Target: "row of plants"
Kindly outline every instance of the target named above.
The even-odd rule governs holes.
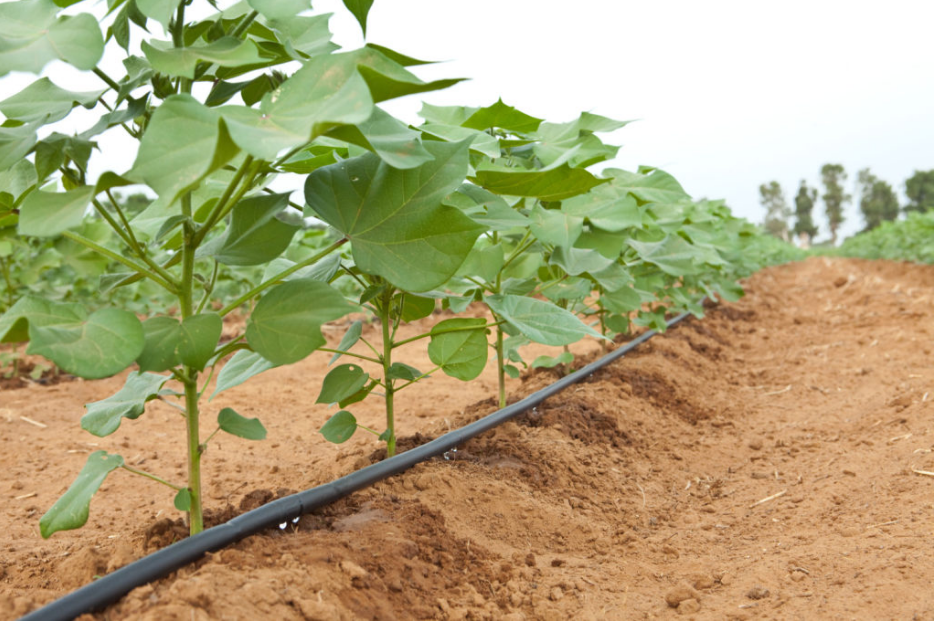
[[[693,201],[671,175],[656,169],[589,171],[617,153],[598,136],[625,124],[587,112],[567,123],[548,123],[498,101],[484,108],[423,106],[421,126],[408,126],[377,106],[381,101],[450,87],[458,78],[424,82],[409,70],[426,62],[374,44],[343,52],[331,41],[327,15],[311,14],[308,0],[247,0],[198,20],[188,19],[190,0],[109,0],[105,20],[59,8],[82,2],[21,0],[0,5],[0,71],[39,71],[56,58],[99,77],[99,91],[67,92],[44,76],[0,103],[0,242],[33,249],[54,240],[95,265],[98,291],[111,296],[109,306],[90,305],[61,296],[19,295],[0,318],[0,342],[29,342],[28,352],[46,357],[65,372],[99,379],[134,368],[117,394],[89,405],[80,426],[96,436],[107,436],[158,399],[180,410],[187,439],[188,480],[179,483],[130,466],[117,453],[93,452],[73,484],[39,521],[43,537],[85,524],[91,499],[110,472],[122,469],[172,488],[177,509],[187,513],[192,535],[204,529],[200,460],[217,432],[257,441],[267,435],[262,423],[224,407],[205,435],[205,401],[273,367],[295,363],[318,351],[336,364],[318,390],[317,401],[339,406],[321,430],[328,440],[340,443],[362,428],[395,452],[398,392],[438,372],[469,382],[494,358],[498,370],[500,404],[506,404],[505,377],[531,364],[522,358],[522,346],[532,341],[566,349],[555,357],[531,360],[532,367],[570,363],[567,346],[587,337],[606,341],[639,325],[663,329],[666,314],[686,310],[702,315],[701,295],[732,300],[742,294],[736,279],[781,256],[754,226],[733,217],[722,201]],[[124,132],[140,142],[132,168],[88,177],[100,133]],[[364,311],[379,321],[381,339],[366,340],[360,320],[352,323],[334,348],[322,336],[321,325]],[[102,112],[97,122],[84,132],[66,137],[47,128],[79,106]],[[352,407],[367,397],[383,400],[386,429],[359,426]],[[157,197],[135,215],[123,207],[114,192],[143,183]],[[454,313],[423,334],[401,339],[399,326],[431,315],[439,306]],[[124,75],[110,76],[98,66],[106,46],[123,49]],[[433,369],[417,369],[404,362],[403,347],[426,346]],[[234,312],[247,316],[244,332],[221,341],[223,319]],[[344,0],[365,33],[372,1]],[[472,302],[487,307],[490,320],[463,313]],[[270,188],[302,186],[303,202]],[[144,318],[126,301],[147,299]],[[139,35],[143,57],[129,53]],[[378,365],[371,376],[355,360]]]
[[[902,220],[884,222],[876,228],[856,235],[845,240],[839,249],[834,250],[833,254],[868,259],[880,259],[899,260],[930,264],[934,262],[934,213],[930,212],[919,213],[914,212],[909,214]]]

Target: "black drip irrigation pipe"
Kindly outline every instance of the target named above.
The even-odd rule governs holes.
[[[42,608],[25,615],[20,621],[69,621],[83,614],[99,610],[117,601],[133,589],[163,577],[201,558],[205,553],[215,551],[261,531],[283,524],[332,503],[449,450],[539,405],[548,398],[579,382],[628,353],[657,334],[656,330],[650,330],[594,362],[517,402],[457,430],[452,431],[429,442],[325,484],[274,501],[155,552],[68,594]],[[684,313],[666,322],[669,328],[684,320],[691,313]]]

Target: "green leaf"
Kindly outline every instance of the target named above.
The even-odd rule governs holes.
[[[612,260],[605,257],[595,250],[566,247],[557,247],[549,258],[549,263],[560,267],[569,275],[576,276],[586,272],[600,271],[607,268],[613,264]]]
[[[285,281],[301,279],[308,279],[329,282],[340,267],[341,257],[339,253],[334,253],[309,266],[303,267],[283,279]],[[264,270],[263,281],[269,280],[286,270],[295,266],[296,262],[280,257],[271,261]]]
[[[493,158],[501,157],[501,149],[499,139],[485,132],[458,126],[429,123],[417,127],[421,132],[448,142],[458,142],[469,139],[471,151]]]
[[[262,440],[266,438],[267,432],[265,428],[257,418],[247,418],[242,416],[230,407],[221,409],[218,415],[217,421],[220,428],[224,431],[232,435],[249,440]]]
[[[433,298],[418,296],[411,294],[404,294],[404,298],[401,313],[401,317],[402,321],[407,323],[430,316],[434,311],[436,307],[436,300]],[[397,306],[400,299],[402,299],[403,294],[397,294],[394,298],[393,302]]]
[[[82,70],[92,70],[101,59],[104,47],[103,37],[96,18],[89,14],[83,13],[73,16],[56,16],[59,10],[51,0],[23,0],[16,2],[0,3],[0,77],[12,71],[24,71],[38,74],[49,61],[60,59]]]
[[[519,368],[511,364],[505,364],[504,369],[505,373],[510,377],[514,379],[518,379],[521,373]]]
[[[22,161],[37,143],[36,129],[41,126],[41,121],[16,127],[0,127],[0,171],[5,171]]]
[[[271,161],[282,151],[303,145],[336,125],[362,123],[369,119],[374,109],[374,103],[366,84],[358,72],[355,63],[345,55],[330,54],[312,57],[276,90],[264,96],[258,109],[236,106],[227,106],[219,109],[236,144],[255,157]]]
[[[354,16],[358,22],[362,30],[364,37],[366,36],[368,13],[373,4],[373,0],[342,0],[345,6]]]
[[[544,209],[539,203],[533,207],[530,219],[530,227],[535,237],[544,243],[560,247],[569,247],[576,242],[583,229],[583,219],[575,216],[568,215],[561,210],[551,209]]]
[[[570,352],[564,352],[555,357],[551,357],[543,355],[537,357],[531,364],[531,368],[552,368],[560,364],[563,365],[570,364],[574,359],[574,354]]]
[[[141,45],[142,50],[154,69],[164,75],[177,76],[191,79],[195,79],[195,69],[199,62],[206,62],[225,67],[237,67],[255,64],[262,60],[257,45],[250,39],[242,40],[232,37],[223,37],[213,42],[202,46],[175,48],[171,42],[153,40],[151,44],[144,41]]]
[[[299,13],[312,7],[309,0],[247,0],[249,6],[269,20],[273,20],[294,18]]]
[[[194,188],[211,173],[232,159],[237,154],[237,148],[231,142],[216,111],[203,105],[189,95],[173,95],[165,100],[155,112],[142,139],[134,166],[126,175],[130,180],[147,183],[168,205],[186,191]]]
[[[534,135],[538,140],[533,149],[535,155],[548,167],[559,161],[565,161],[575,168],[581,168],[615,157],[619,148],[603,144],[593,133],[617,130],[628,123],[585,112],[576,120],[566,123],[542,123]]]
[[[575,315],[551,303],[533,298],[511,295],[491,295],[484,300],[497,316],[501,317],[531,340],[547,345],[560,346],[572,344],[587,336],[603,338],[600,334],[585,324]]]
[[[214,354],[215,348],[221,335],[223,327],[223,321],[217,313],[205,313],[188,317],[181,322],[178,343],[178,356],[181,363],[199,370],[202,370]]]
[[[13,197],[14,201],[18,201],[25,192],[37,184],[38,180],[35,168],[28,160],[21,159],[6,171],[0,173],[0,191],[8,193]]]
[[[179,511],[186,512],[190,511],[191,507],[191,494],[189,488],[184,488],[179,490],[174,498],[173,503],[174,505]]]
[[[392,168],[375,155],[369,154],[315,170],[305,183],[306,215],[316,215],[351,239],[354,261],[361,270],[384,277],[399,288],[412,292],[428,291],[441,285],[451,277],[464,260],[483,229],[458,210],[442,204],[443,198],[462,183],[467,167],[467,143],[449,143],[424,143],[434,159],[415,169],[401,170]]]
[[[352,437],[357,428],[357,422],[355,417],[348,411],[342,410],[332,416],[322,427],[320,431],[327,441],[337,444],[343,443]]]
[[[54,237],[69,229],[79,226],[82,222],[87,208],[94,194],[94,188],[87,186],[61,193],[39,191],[33,192],[27,196],[22,205],[18,228],[20,235],[42,237]]]
[[[67,372],[87,378],[100,378],[119,372],[131,364],[143,349],[143,331],[139,320],[131,313],[115,309],[104,309],[96,312],[88,319],[86,310],[79,304],[58,303],[27,295],[19,299],[0,319],[0,342],[13,342],[32,341],[28,352],[46,356]]]
[[[247,323],[246,336],[249,343],[254,350],[268,360],[278,365],[295,363],[326,343],[320,329],[324,323],[337,319],[356,309],[342,295],[325,283],[309,280],[294,280],[276,286],[258,302]]]
[[[461,124],[465,127],[481,130],[486,130],[492,128],[498,128],[513,132],[524,133],[535,132],[543,120],[531,116],[503,103],[501,98],[495,104],[478,110]]]
[[[633,278],[628,269],[615,262],[610,265],[602,269],[589,271],[591,278],[607,292],[615,291],[633,283]]]
[[[267,360],[257,353],[246,350],[239,350],[224,366],[218,376],[216,388],[210,399],[212,399],[223,391],[243,383],[252,377],[275,367],[275,364]]]
[[[497,276],[503,268],[505,261],[504,249],[502,243],[495,244],[497,245],[482,247],[475,247],[468,256],[458,273],[460,275],[479,277],[489,283],[494,282]]]
[[[414,381],[422,375],[422,372],[411,366],[400,362],[396,362],[391,365],[386,379],[393,380]]]
[[[42,121],[46,124],[53,123],[66,117],[75,105],[81,105],[87,108],[93,108],[99,98],[106,90],[86,92],[72,92],[62,89],[46,78],[40,78],[18,93],[0,102],[0,110],[7,118],[14,119],[27,123],[38,121]]]
[[[345,333],[336,349],[343,351],[349,351],[358,341],[362,333],[362,321],[358,320],[353,322]],[[343,355],[339,353],[335,353],[329,361],[329,365],[334,363]]]
[[[681,237],[675,234],[657,242],[641,242],[634,240],[629,240],[629,244],[645,262],[655,265],[668,274],[675,276],[693,275],[701,271],[695,260],[698,255],[698,250]]]
[[[372,392],[375,387],[379,385],[379,380],[375,379],[371,379],[370,383],[355,393],[341,400],[338,404],[340,408],[344,408],[352,404],[362,401]]]
[[[649,174],[634,173],[618,169],[606,169],[603,173],[612,177],[612,186],[619,191],[629,192],[641,202],[650,202],[669,203],[691,198],[677,181],[669,174],[661,170],[654,170]]]
[[[366,46],[350,52],[333,55],[343,62],[357,67],[367,84],[374,101],[379,102],[408,95],[443,89],[462,81],[462,79],[445,79],[426,83],[407,70],[402,65],[372,46]]]
[[[369,380],[369,375],[359,365],[351,364],[344,364],[336,367],[329,372],[323,380],[321,390],[316,402],[328,404],[341,402],[353,395],[363,388]]]
[[[455,318],[439,322],[432,328],[428,352],[430,360],[441,368],[444,373],[452,377],[465,381],[473,380],[481,374],[487,363],[489,346],[486,339],[485,318]],[[452,332],[444,332],[456,328],[470,328],[475,327],[477,329]]]
[[[598,186],[586,194],[571,198],[562,202],[561,210],[570,216],[585,218],[594,226],[609,232],[618,232],[630,228],[638,228],[642,226],[643,214],[636,201],[628,192],[622,191],[612,183]]]
[[[489,170],[478,170],[470,180],[496,194],[538,198],[543,201],[558,201],[584,193],[609,180],[598,178],[586,170],[570,167],[566,163],[550,170],[528,171],[503,169]]]
[[[286,19],[272,20],[269,25],[278,33],[278,39],[283,45],[287,54],[292,58],[304,62],[309,57],[328,54],[339,47],[331,41],[331,34],[328,24],[330,14],[309,16],[299,16]],[[270,4],[278,4],[278,0],[272,0]],[[244,98],[244,103],[251,105],[250,101]]]
[[[81,428],[96,436],[104,437],[113,433],[119,428],[123,418],[134,420],[144,413],[146,403],[157,398],[162,387],[170,378],[166,376],[149,373],[132,372],[128,375],[124,387],[114,395],[103,400],[91,403],[86,405],[87,413],[81,418]]]
[[[363,147],[379,155],[381,159],[394,168],[401,169],[415,168],[432,159],[431,154],[423,147],[419,133],[379,108],[374,108],[373,113],[368,120],[355,126],[349,125],[340,126],[329,133],[329,137],[336,138]]]
[[[155,316],[144,321],[142,325],[144,333],[145,343],[144,348],[136,361],[141,371],[152,371],[159,372],[167,370],[178,364],[177,348],[180,336],[180,324],[178,320],[168,316]]]
[[[275,217],[288,207],[289,194],[265,194],[241,200],[233,207],[230,226],[217,241],[205,246],[205,253],[224,265],[242,266],[258,265],[268,263],[284,252],[300,227],[288,224]]]
[[[155,20],[161,24],[164,30],[168,30],[169,22],[175,13],[181,0],[135,0],[138,8],[141,13],[147,17]]]
[[[625,286],[613,291],[604,292],[600,298],[602,304],[611,312],[625,314],[640,309],[644,303],[653,301],[655,296],[647,292],[643,292],[630,286]]]
[[[55,532],[80,528],[86,523],[89,515],[90,500],[100,487],[107,475],[124,464],[124,459],[119,455],[108,455],[107,451],[100,450],[90,454],[86,463],[76,479],[65,493],[40,519],[40,532],[43,538],[48,538]]]

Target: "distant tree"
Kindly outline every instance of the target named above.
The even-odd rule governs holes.
[[[859,194],[859,205],[865,221],[865,230],[874,229],[884,221],[891,221],[897,218],[899,211],[899,205],[897,197],[891,185],[872,174],[869,167],[858,172],[857,187]]]
[[[831,233],[831,245],[836,245],[837,239],[837,232],[844,219],[844,205],[851,200],[851,196],[845,193],[843,185],[848,177],[842,165],[838,164],[826,164],[820,169],[825,192],[822,196],[825,204],[826,213]]]
[[[917,171],[905,182],[906,192],[910,202],[904,208],[906,212],[913,211],[925,212],[934,209],[934,170],[927,171]]]
[[[794,199],[795,203],[795,212],[796,220],[794,228],[794,233],[798,235],[801,242],[802,247],[809,247],[811,241],[816,235],[818,230],[813,221],[812,214],[814,205],[816,201],[818,193],[817,189],[808,187],[805,180],[801,180],[798,192]]]
[[[787,204],[783,190],[777,181],[772,181],[768,184],[763,184],[759,186],[760,202],[766,210],[764,227],[769,234],[788,241],[788,219],[791,215],[791,211]]]

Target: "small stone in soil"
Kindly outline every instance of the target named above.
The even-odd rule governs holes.
[[[758,600],[770,597],[770,592],[767,588],[760,586],[755,586],[746,593],[746,597],[753,600]]]
[[[701,597],[700,593],[695,589],[686,583],[682,583],[667,592],[665,596],[665,600],[669,607],[676,608],[685,600],[693,599],[699,601],[700,601]]]

